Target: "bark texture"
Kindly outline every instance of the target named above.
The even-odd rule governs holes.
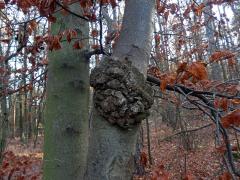
[[[47,93],[45,119],[45,131],[44,154],[44,180],[72,180],[83,179],[83,175],[85,171],[86,163],[88,139],[89,90],[89,66],[88,62],[84,56],[84,49],[80,51],[73,49],[72,45],[65,41],[62,45],[62,49],[49,53],[49,62],[47,86]],[[57,23],[52,24],[51,31],[53,35],[68,29],[75,29],[78,33],[80,39],[83,38],[88,37],[89,32],[88,23],[72,15],[63,15],[60,13],[56,14],[58,19]],[[81,9],[78,2],[70,6],[72,12],[81,13]],[[84,48],[88,48],[88,42],[87,39],[84,43]]]
[[[92,128],[90,131],[89,150],[88,159],[88,167],[85,179],[88,180],[127,180],[131,179],[134,171],[134,155],[136,151],[136,145],[140,127],[136,116],[133,118],[128,119],[135,110],[129,112],[123,116],[120,116],[121,110],[116,113],[119,119],[112,121],[120,126],[114,126],[110,123],[115,115],[106,116],[101,113],[105,109],[99,111],[98,104],[92,113]],[[125,60],[131,62],[130,69],[133,65],[138,71],[133,73],[135,77],[140,76],[134,80],[144,84],[144,77],[147,71],[148,61],[150,56],[152,27],[152,18],[155,1],[153,0],[128,0],[126,3],[122,29],[120,33],[120,37],[113,51],[113,55],[112,59],[118,60],[121,64],[122,70],[116,73],[117,69],[115,69],[113,74],[120,74],[125,71],[123,67],[127,66]],[[108,77],[102,79],[111,78],[112,82],[110,81],[111,92],[113,95],[112,99],[114,104],[116,98],[117,103],[116,107],[122,103],[120,100],[126,101],[127,106],[132,107],[130,102],[131,97],[140,97],[143,99],[149,99],[144,97],[150,96],[151,92],[145,96],[144,93],[139,93],[142,95],[132,96],[126,98],[131,90],[127,92],[127,96],[123,98],[124,90],[121,93],[111,90],[125,88],[128,80],[123,78],[120,80],[112,77],[111,73],[107,73]],[[142,105],[137,103],[137,109],[145,109],[145,105],[141,107],[146,102],[140,101]],[[106,107],[108,114],[115,111],[115,107]],[[142,89],[137,84],[136,88],[136,92],[149,92]],[[134,125],[127,128],[119,128],[130,124]],[[95,95],[94,104],[99,100]],[[142,114],[140,110],[136,110],[137,114]],[[132,83],[129,79],[130,84],[126,89],[132,85]],[[146,100],[147,104],[152,101]],[[101,81],[100,77],[97,81]],[[125,87],[121,87],[124,83]],[[111,88],[115,86],[118,88]]]
[[[131,62],[127,60],[123,61],[107,58],[102,61],[100,65],[93,70],[91,74],[90,81],[91,86],[94,87],[94,104],[99,114],[112,124],[116,124],[123,128],[128,128],[138,123],[139,123],[149,115],[149,111],[148,111],[153,103],[153,92],[150,86],[145,82],[143,74],[138,71],[138,69],[133,66]]]

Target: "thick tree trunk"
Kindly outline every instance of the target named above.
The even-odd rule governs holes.
[[[137,121],[136,118],[129,122],[127,121],[128,117],[126,116],[122,119],[116,122],[117,125],[111,125],[108,121],[112,121],[112,117],[114,120],[114,114],[110,117],[98,114],[100,113],[96,108],[96,96],[96,87],[94,101],[95,107],[93,111],[92,122],[92,127],[90,133],[88,163],[88,167],[85,179],[88,180],[126,180],[131,179],[134,171],[134,155],[136,151],[136,145],[140,127],[139,123],[135,124],[131,121]],[[146,75],[149,57],[150,57],[152,28],[152,18],[155,0],[128,0],[126,3],[122,29],[119,40],[116,45],[114,50],[112,59],[118,60],[119,62],[130,61],[142,74]],[[110,87],[110,90],[115,97],[119,98],[121,92],[115,89]],[[101,110],[104,111],[109,107],[112,108],[114,105],[114,101],[110,101],[111,105]],[[133,126],[124,129],[122,126],[129,124]],[[119,81],[122,82],[122,80],[118,75],[116,79],[120,78]],[[117,72],[112,73],[118,73],[118,68],[116,68]],[[104,73],[109,70],[110,66]],[[125,95],[126,99],[123,97],[124,100],[128,99]],[[108,62],[112,64],[112,61]],[[109,113],[112,114],[111,110]]]
[[[68,44],[66,41],[62,43],[62,49],[49,53],[49,60],[46,107],[45,118],[45,130],[44,153],[44,180],[77,180],[83,179],[83,175],[85,171],[87,153],[88,137],[89,92],[89,65],[87,60],[84,55],[84,49],[88,48],[88,40],[83,40],[84,46],[83,50],[79,50],[73,49],[72,44]],[[67,29],[75,29],[78,33],[80,39],[88,37],[89,31],[88,22],[82,20],[72,15],[63,15],[60,13],[56,14],[57,18],[58,18],[57,23],[52,24],[51,30],[54,35]],[[80,15],[81,9],[78,2],[70,6],[72,11]]]

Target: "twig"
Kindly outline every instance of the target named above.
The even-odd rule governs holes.
[[[77,17],[87,21],[90,21],[90,19],[89,19],[74,12],[65,7],[60,3],[57,1],[56,2],[57,6],[58,5],[63,9],[69,13]]]
[[[158,140],[158,143],[162,142],[166,140],[168,140],[174,137],[175,136],[176,136],[187,133],[196,131],[209,127],[213,125],[214,124],[210,123],[208,124],[203,126],[193,129],[186,130],[178,132],[172,135],[166,137],[161,140]]]

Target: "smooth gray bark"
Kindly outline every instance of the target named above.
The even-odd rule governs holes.
[[[83,179],[83,175],[85,171],[87,153],[88,139],[89,90],[89,65],[87,60],[84,55],[84,49],[88,49],[88,40],[84,40],[83,42],[85,46],[82,50],[77,50],[72,47],[73,43],[70,44],[66,41],[62,43],[62,49],[49,53],[49,61],[47,87],[47,92],[45,120],[44,160],[44,180],[72,180]],[[82,20],[73,15],[70,14],[66,16],[59,13],[55,15],[58,17],[57,23],[52,24],[51,31],[54,35],[69,29],[77,30],[79,39],[88,37],[89,33],[88,22]],[[70,6],[70,10],[80,15],[81,9],[78,2]]]

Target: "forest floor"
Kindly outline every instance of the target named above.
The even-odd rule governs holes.
[[[146,164],[145,171],[145,175],[135,177],[136,180],[149,180],[147,179],[156,180],[182,180],[180,179],[189,180],[200,180],[219,179],[220,176],[225,173],[226,170],[223,164],[222,152],[218,150],[215,146],[212,126],[205,128],[200,131],[195,131],[188,133],[178,133],[182,131],[175,131],[171,128],[165,124],[161,124],[161,130],[150,126],[151,131],[150,136],[150,145],[152,160],[151,165],[149,161],[149,156],[147,156],[148,160]],[[147,137],[144,137],[144,154],[148,154]],[[201,126],[199,123],[195,125],[200,128]],[[191,129],[196,129],[194,128],[188,128]]]
[[[0,169],[0,180],[41,180],[42,178],[42,168],[43,154],[42,150],[43,144],[43,137],[39,137],[35,147],[33,141],[31,141],[27,143],[22,143],[19,138],[11,139],[7,141],[7,147],[4,156],[3,162]]]
[[[144,138],[144,150],[142,155],[146,162],[142,161],[145,167],[145,174],[141,176],[135,176],[135,180],[151,180],[184,179],[188,180],[197,179],[219,179],[219,176],[225,172],[222,163],[221,153],[217,151],[214,145],[212,130],[213,127],[210,126],[199,131],[182,135],[181,133],[174,136],[171,136],[177,132],[174,131],[165,124],[161,124],[160,128],[155,128],[151,122],[150,127],[151,147],[150,145],[152,160],[152,165],[150,165],[148,154],[147,137]],[[35,148],[33,141],[23,145],[18,138],[9,140],[8,141],[6,152],[0,171],[0,180],[38,180],[42,179],[42,168],[43,152],[42,154],[43,137],[40,137]],[[146,130],[144,127],[144,134],[147,135]],[[185,149],[189,147],[189,151]],[[172,138],[165,138],[170,137]]]

